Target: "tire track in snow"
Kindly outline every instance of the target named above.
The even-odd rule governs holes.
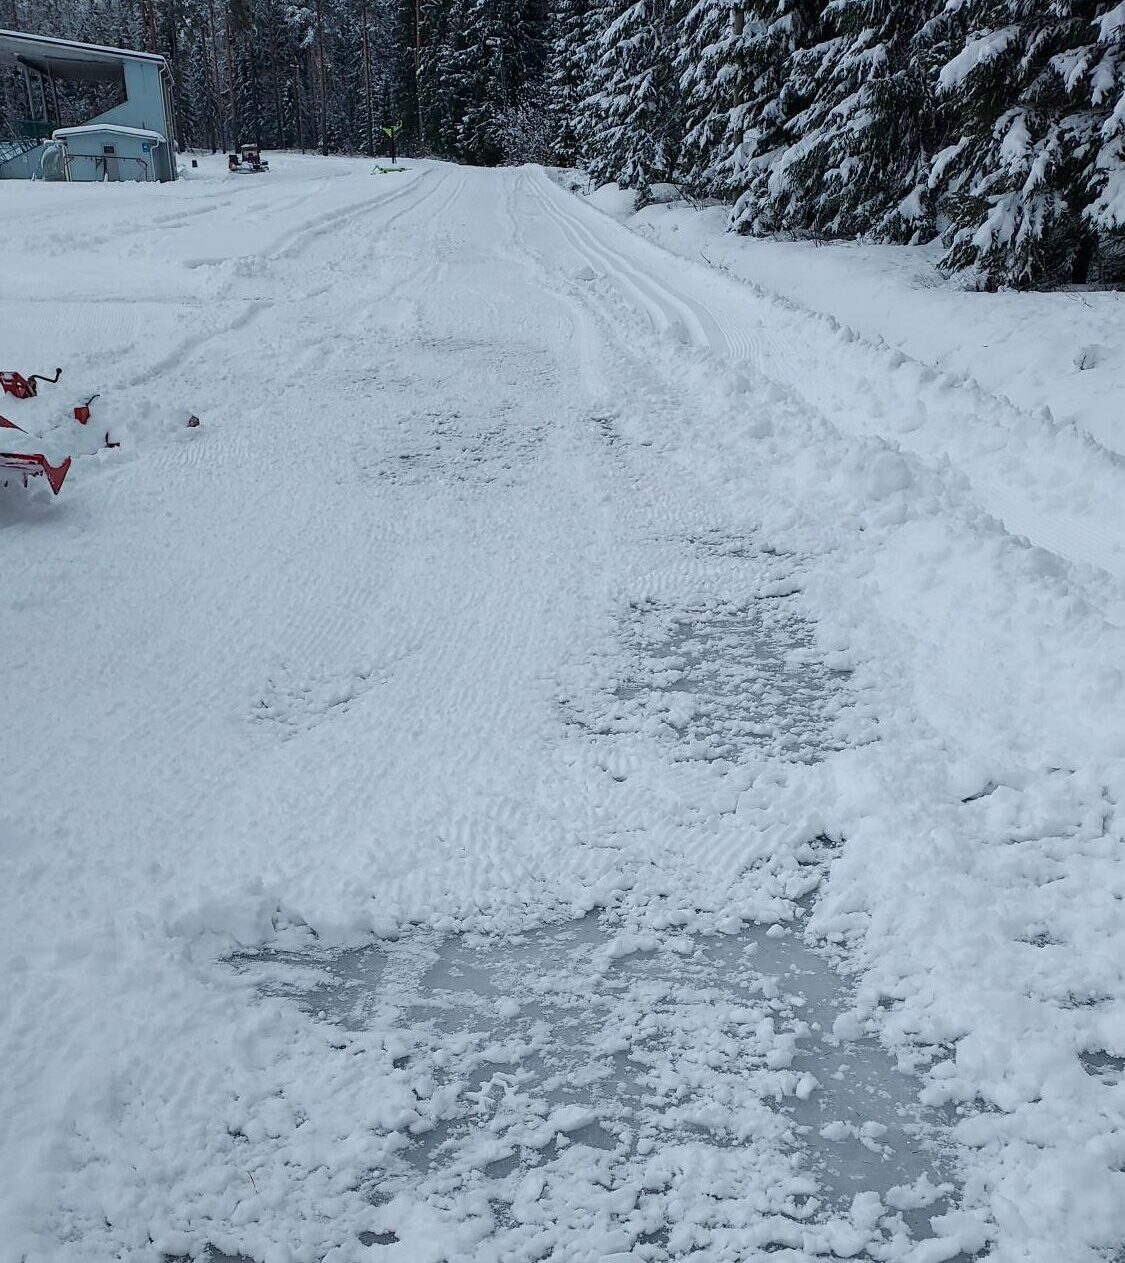
[[[982,507],[1009,531],[1069,560],[1096,566],[1119,579],[1125,577],[1125,527],[1117,508],[1125,497],[1125,463],[1073,429],[1028,416],[1007,402],[912,363],[915,381],[902,378],[903,356],[866,372],[849,346],[857,340],[832,318],[809,313],[759,286],[727,279],[671,253],[595,210],[579,204],[562,212],[576,250],[595,240],[593,264],[603,262],[608,276],[662,330],[671,320],[653,312],[653,302],[667,310],[684,304],[697,318],[701,307],[723,334],[719,348],[711,337],[691,338],[698,347],[748,361],[763,376],[790,391],[837,428],[851,434],[879,437],[913,454],[930,466],[950,458],[966,474]],[[1095,495],[1105,506],[1099,533],[1058,507],[1059,486],[1044,484],[1037,469],[1054,468],[1081,500]],[[696,278],[722,298],[710,305],[694,300],[656,273],[668,267],[707,274]],[[807,322],[814,334],[804,355],[797,354],[795,336],[783,337],[776,326],[797,320]],[[540,174],[535,180],[557,210],[557,199],[577,200]],[[920,425],[917,416],[948,412],[949,424]],[[1024,465],[1020,451],[1025,445],[1043,448],[1042,458]],[[637,249],[651,251],[653,267],[645,272],[635,260]],[[969,445],[960,453],[943,442],[946,434],[960,437]],[[763,308],[759,334],[752,333],[753,307]],[[771,308],[781,314],[781,321],[767,319]]]
[[[565,203],[575,200],[564,195],[552,181],[537,174],[534,180],[535,190],[547,211],[581,253],[580,241],[596,252],[597,258],[585,257],[592,263],[603,262],[609,276],[634,291],[649,292],[660,306],[678,313],[670,322],[673,334],[681,327],[686,336],[694,330],[695,336],[683,338],[706,350],[736,359],[750,359],[756,366],[764,357],[757,339],[738,321],[730,318],[730,313],[712,307],[661,277],[621,250],[622,242],[610,233],[600,233],[580,215],[581,206],[576,210]],[[667,331],[667,324],[654,319],[654,327],[659,331]],[[643,238],[633,237],[635,241],[647,245]],[[662,254],[667,252],[652,246]]]
[[[545,213],[557,226],[579,255],[593,265],[600,266],[607,275],[638,302],[656,330],[722,353],[730,350],[729,343],[713,314],[705,307],[653,277],[646,276],[638,269],[630,266],[620,253],[600,241],[574,217],[565,215],[552,202],[542,185],[537,182],[532,186]]]
[[[365,201],[358,206],[352,205],[319,217],[311,223],[295,230],[270,252],[259,257],[271,262],[299,257],[319,241],[344,225],[363,219],[418,192],[418,186],[431,172],[427,170],[408,185],[386,198]],[[245,328],[259,317],[267,305],[265,300],[253,300],[232,318],[218,326],[201,330],[186,337],[171,351],[155,363],[124,380],[119,386],[130,389],[148,384],[167,375],[170,370],[192,364],[208,346]],[[384,228],[428,202],[451,177],[442,172],[437,181],[426,183],[415,200],[384,220]],[[309,291],[290,295],[290,301],[299,302],[309,297]]]

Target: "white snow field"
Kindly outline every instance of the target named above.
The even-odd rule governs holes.
[[[0,397],[0,414],[78,453],[62,493],[0,487],[4,686],[0,823],[0,1259],[5,1263],[245,1263],[797,1263],[846,1258],[899,1262],[1089,1263],[1125,1260],[1125,470],[1102,436],[951,375],[937,376],[772,294],[646,242],[533,168],[486,171],[427,163],[384,177],[360,161],[273,156],[269,176],[228,176],[220,154],[173,186],[0,185],[0,368],[64,374],[33,401]],[[62,421],[95,392],[93,423],[122,445],[95,452]]]

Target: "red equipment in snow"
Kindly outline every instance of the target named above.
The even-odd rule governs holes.
[[[40,374],[36,374],[26,377],[17,372],[6,372],[0,371],[0,388],[5,393],[13,396],[18,399],[27,399],[37,396],[39,380],[52,384],[57,383],[61,375],[61,368],[57,368],[53,377]]]
[[[269,162],[262,157],[259,147],[255,144],[241,145],[239,152],[228,154],[228,169],[234,173],[269,173]]]
[[[30,477],[44,476],[54,495],[58,495],[72,462],[70,456],[58,464],[52,464],[42,452],[9,449],[26,446],[22,441],[6,441],[4,431],[25,434],[22,430],[8,419],[0,415],[0,480],[4,479],[2,471],[9,470],[20,477],[25,488]]]
[[[84,425],[90,420],[91,412],[91,404],[100,396],[96,394],[88,399],[84,404],[76,405],[73,410],[74,419],[80,424]]]

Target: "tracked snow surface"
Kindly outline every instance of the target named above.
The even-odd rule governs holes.
[[[1104,1263],[1125,1258],[1125,466],[1099,431],[1008,399],[803,305],[799,254],[789,298],[645,242],[534,167],[490,172],[423,163],[389,177],[361,162],[278,156],[265,177],[227,176],[220,155],[174,186],[0,186],[0,368],[64,374],[33,401],[0,397],[0,414],[77,454],[62,494],[0,488],[5,719],[0,728],[0,1259],[5,1263],[531,1263],[797,1263],[846,1258],[903,1263]],[[120,447],[73,438],[69,409],[97,392],[93,419]],[[1122,381],[1102,394],[1121,416]]]

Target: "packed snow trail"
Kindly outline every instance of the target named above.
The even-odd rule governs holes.
[[[1125,1006],[1122,681],[1121,582],[1009,536],[950,462],[895,449],[757,372],[734,287],[599,223],[536,170],[487,172],[421,163],[391,183],[356,162],[279,157],[263,181],[227,179],[220,163],[165,189],[33,185],[2,190],[0,357],[20,368],[63,363],[65,391],[92,395],[129,442],[77,465],[58,502],[6,492],[0,505],[9,722],[4,725],[2,1023],[0,1258],[24,1261],[240,1257],[257,1261],[600,1259],[996,1261],[1095,1263],[1125,1243]]]
[[[1115,448],[1104,447],[1074,423],[1056,422],[1047,406],[1028,411],[952,372],[942,372],[881,342],[864,341],[854,329],[759,286],[732,282],[709,266],[670,258],[664,250],[632,235],[623,239],[609,218],[540,177],[535,188],[578,255],[590,262],[596,273],[647,311],[654,327],[752,366],[758,372],[790,389],[849,433],[881,436],[925,457],[948,461],[971,481],[976,499],[1010,529],[1072,561],[1100,567],[1125,577],[1125,515],[1118,510],[1125,493],[1125,462]],[[1114,413],[1120,400],[1111,402],[1105,410]]]

